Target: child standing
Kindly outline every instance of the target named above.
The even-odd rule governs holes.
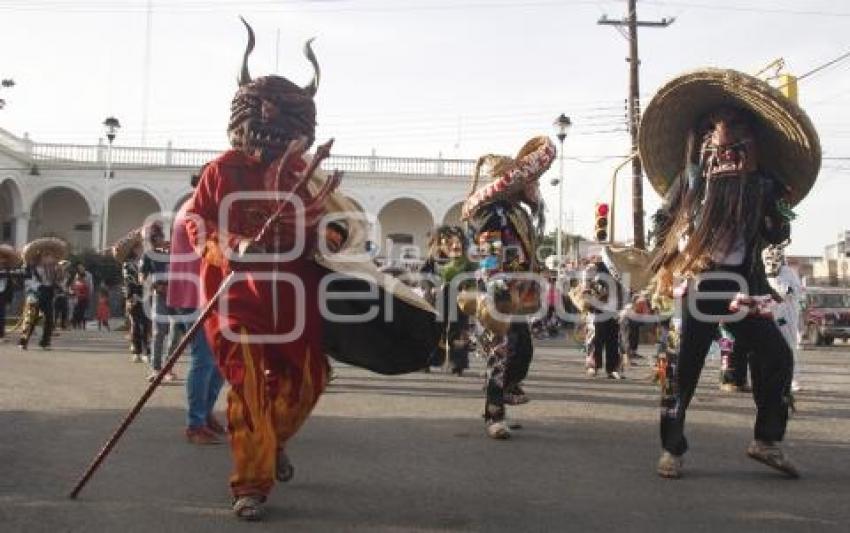
[[[76,302],[74,307],[72,319],[72,327],[85,330],[86,323],[85,314],[88,307],[89,295],[89,289],[84,274],[77,274],[76,278],[72,286],[72,290],[76,298]]]
[[[100,288],[98,296],[98,300],[96,312],[96,317],[98,325],[98,329],[100,332],[102,327],[109,331],[110,331],[109,320],[110,316],[109,295],[107,288]]]

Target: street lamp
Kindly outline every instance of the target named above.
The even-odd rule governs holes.
[[[564,141],[567,136],[568,131],[572,125],[571,119],[562,112],[556,119],[553,124],[557,131],[556,136],[560,142],[559,163],[560,168],[559,177],[551,180],[551,185],[558,185],[558,217],[556,243],[556,252],[558,259],[559,270],[563,259],[562,236],[563,230],[562,226],[563,218],[563,194],[564,172]]]
[[[108,244],[107,238],[109,209],[109,181],[113,178],[112,163],[112,145],[121,126],[117,118],[110,116],[105,119],[103,123],[105,129],[108,142],[104,188],[104,198],[102,228],[101,241],[101,250],[106,251]]]

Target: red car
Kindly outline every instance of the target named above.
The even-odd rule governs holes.
[[[804,337],[807,342],[818,346],[832,345],[836,338],[850,339],[850,290],[846,289],[826,287],[806,287],[803,302],[802,321],[805,328]]]

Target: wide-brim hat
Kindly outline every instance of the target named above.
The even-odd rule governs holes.
[[[58,260],[62,260],[67,258],[69,252],[67,243],[59,238],[51,237],[44,237],[35,240],[25,245],[22,251],[23,260],[30,264],[35,261],[41,256],[45,254],[53,255]]]
[[[116,242],[111,249],[111,253],[118,263],[123,263],[131,252],[135,247],[143,244],[143,235],[141,229],[136,229],[131,231]]]
[[[633,293],[643,290],[649,283],[653,275],[650,265],[651,261],[650,252],[632,247],[617,247],[608,245],[603,248],[601,259],[610,273],[616,280]]]
[[[556,156],[556,150],[554,142],[546,136],[537,136],[527,141],[514,158],[502,155],[488,154],[482,156],[478,159],[473,172],[471,189],[462,209],[462,217],[466,219],[472,216],[484,205],[501,200],[523,202],[536,206],[539,202],[539,195],[537,181],[550,167]],[[479,188],[479,182],[482,177],[487,179],[487,183]]]
[[[22,258],[15,248],[6,244],[0,244],[0,268],[14,269],[20,267],[22,263]]]
[[[663,196],[683,169],[685,164],[688,135],[700,118],[718,107],[730,107],[744,109],[756,118],[755,130],[760,167],[783,182],[787,189],[785,199],[792,205],[798,204],[807,194],[816,180],[821,164],[821,149],[818,135],[810,119],[799,106],[763,80],[731,69],[705,68],[680,75],[661,87],[647,106],[641,120],[639,135],[639,153],[648,178],[657,193]]]

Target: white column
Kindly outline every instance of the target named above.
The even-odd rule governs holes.
[[[28,232],[30,217],[30,212],[19,212],[14,217],[14,242],[16,247],[21,248],[28,242]]]
[[[90,218],[92,230],[91,243],[91,247],[95,250],[99,250],[101,245],[101,229],[102,231],[101,216],[98,214],[93,214],[88,218]]]

